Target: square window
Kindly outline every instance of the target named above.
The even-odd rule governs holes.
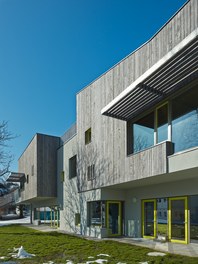
[[[76,159],[77,161],[77,157],[76,155],[74,156],[73,157],[69,159],[69,177],[70,179],[76,177],[77,175],[77,166]]]
[[[89,144],[91,141],[91,128],[89,128],[89,129],[85,131],[85,144]]]

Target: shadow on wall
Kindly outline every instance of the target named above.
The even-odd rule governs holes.
[[[93,228],[91,233],[91,227],[87,230],[88,223],[87,222],[87,202],[99,200],[97,189],[106,184],[112,182],[113,175],[110,172],[110,161],[100,156],[96,148],[95,149],[91,143],[88,149],[78,147],[76,153],[74,149],[73,152],[77,154],[77,166],[76,177],[69,179],[69,166],[67,167],[67,171],[65,171],[65,179],[63,183],[63,201],[64,215],[63,217],[66,225],[70,230],[71,232],[78,233],[85,235],[90,234],[90,235],[95,233],[96,238],[100,233],[100,228]],[[91,170],[89,169],[91,166]]]

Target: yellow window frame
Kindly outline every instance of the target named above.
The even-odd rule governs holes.
[[[188,244],[189,239],[188,238],[189,233],[188,228],[188,198],[187,196],[183,196],[181,197],[173,197],[169,198],[169,202],[168,215],[168,230],[169,240],[172,242],[180,243],[184,244]],[[171,201],[175,201],[173,200],[184,200],[185,210],[185,238],[186,239],[182,240],[171,239]]]

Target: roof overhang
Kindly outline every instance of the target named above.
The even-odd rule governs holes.
[[[198,78],[198,29],[196,29],[169,52],[161,59],[135,81],[106,106],[102,109],[101,114],[127,121],[135,117],[147,109],[161,101],[194,80]]]
[[[11,173],[9,177],[8,176],[7,182],[25,182],[25,174],[24,173],[12,172]]]

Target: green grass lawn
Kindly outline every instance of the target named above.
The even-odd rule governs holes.
[[[153,257],[147,256],[147,253],[152,251],[151,249],[110,241],[96,241],[88,240],[55,232],[41,232],[25,227],[18,225],[13,225],[7,226],[0,227],[0,257],[6,256],[6,259],[2,260],[0,258],[0,262],[7,261],[16,261],[16,263],[46,263],[51,260],[55,263],[67,263],[67,260],[71,260],[74,263],[86,263],[86,261],[93,261],[93,259],[88,259],[89,256],[93,256],[96,259],[108,259],[108,263],[136,263],[148,261],[149,264],[155,264],[159,263],[164,264],[187,263],[189,264],[194,263],[198,263],[198,258],[193,258],[168,254],[162,257]],[[19,248],[21,245],[29,253],[37,255],[30,259],[18,260],[20,259],[14,259],[8,254],[13,252],[13,248]],[[111,257],[102,257],[104,256],[97,257],[98,254],[107,254]]]

